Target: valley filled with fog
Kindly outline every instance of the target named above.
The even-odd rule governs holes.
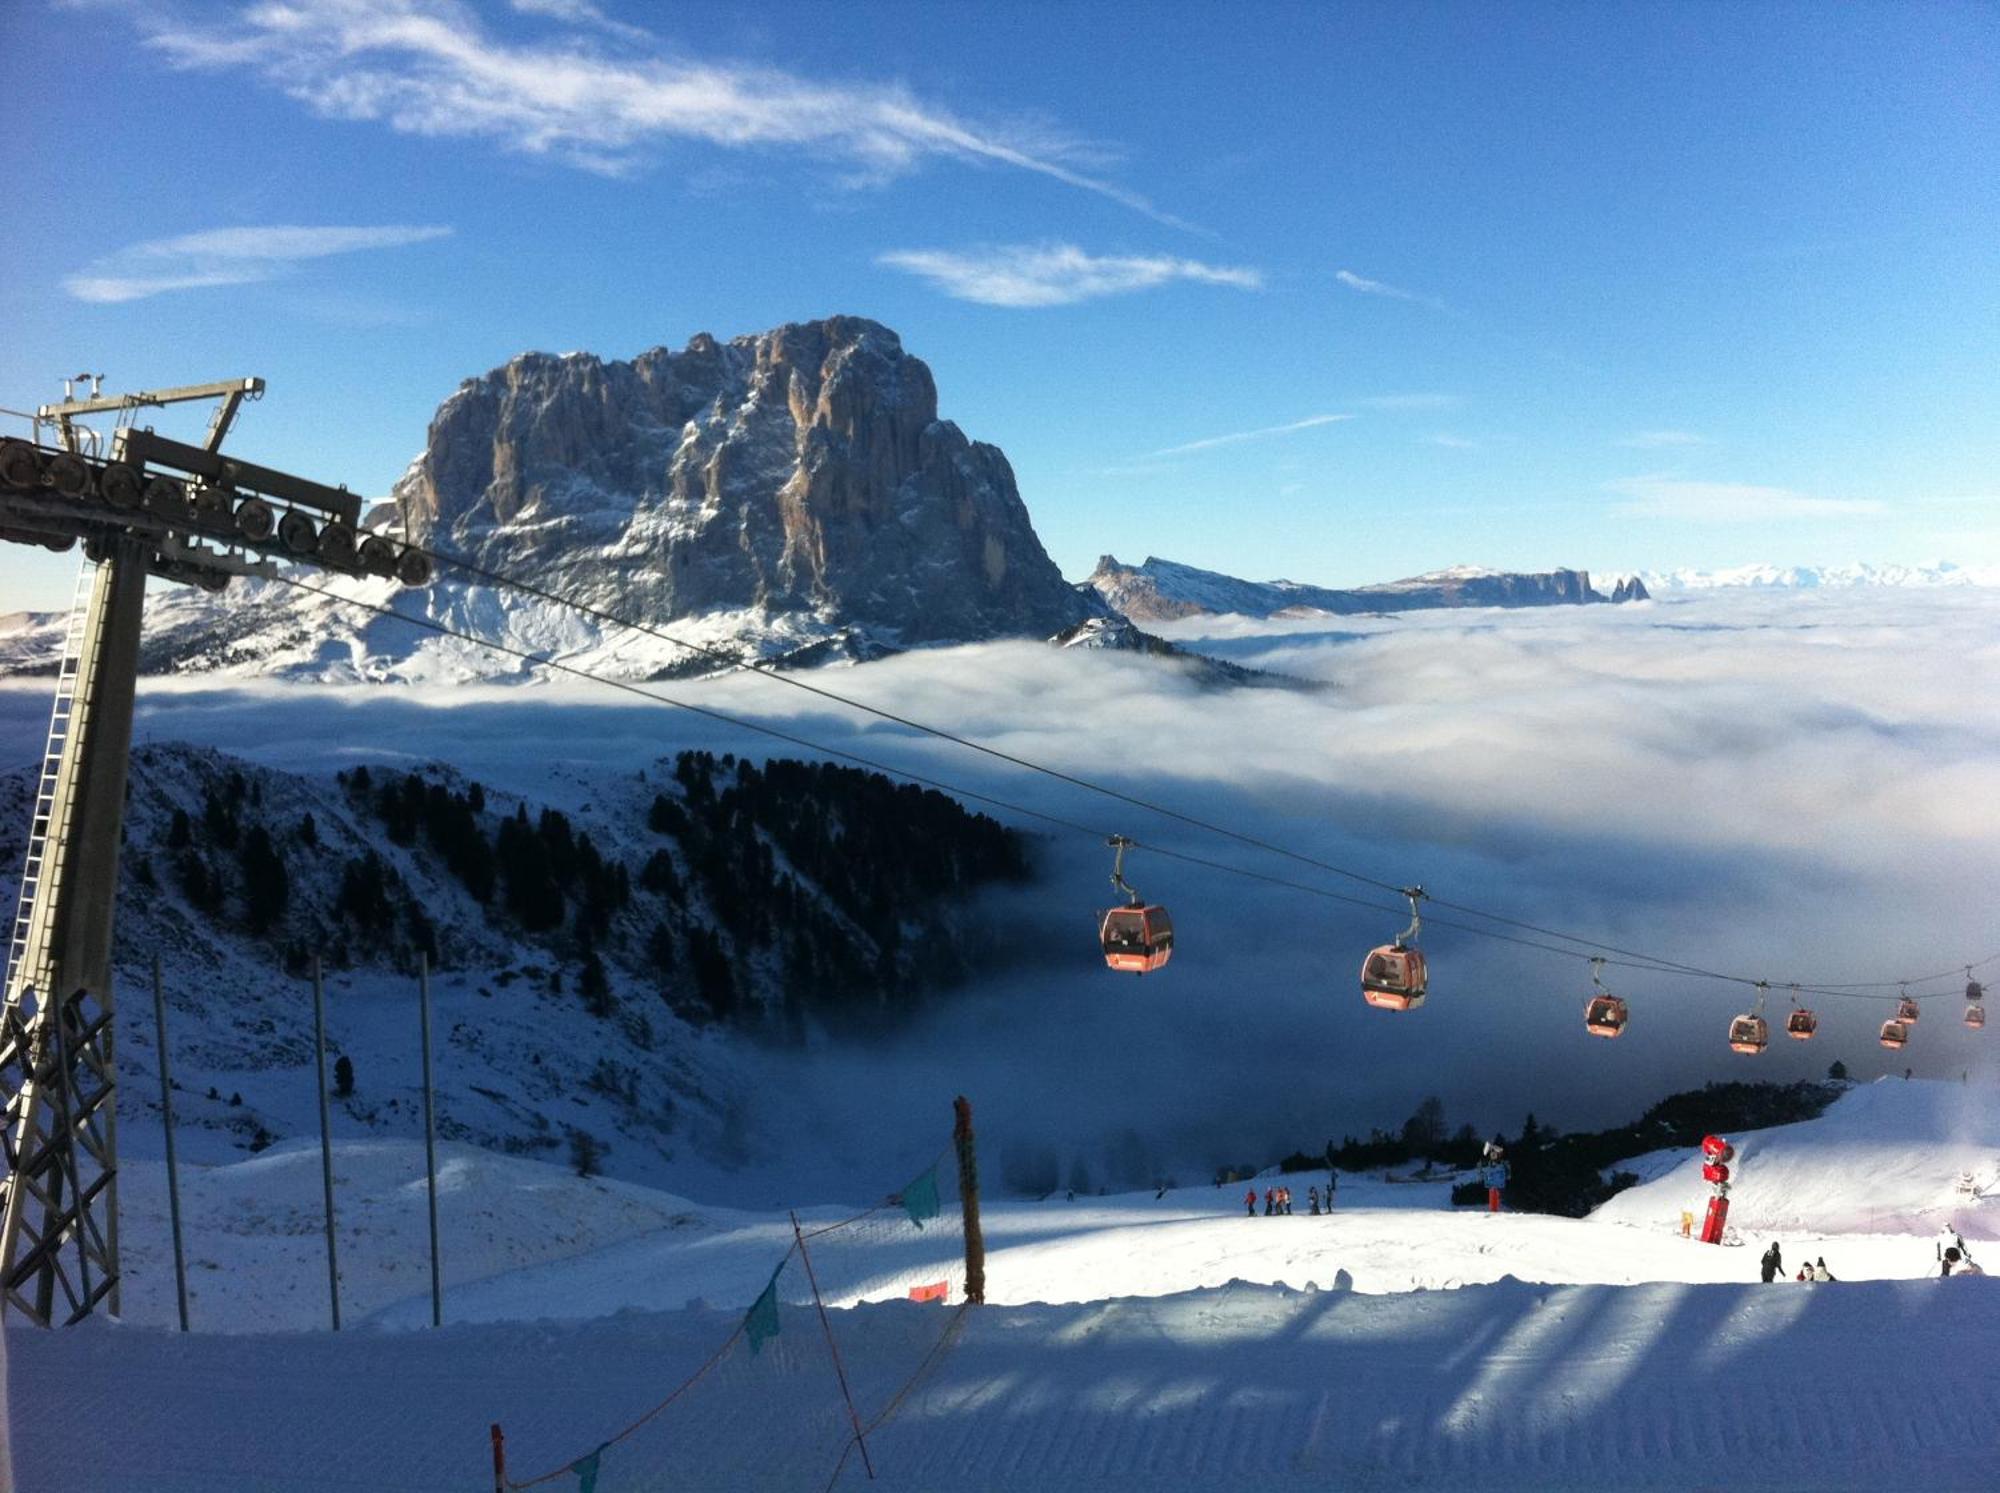
[[[1159,659],[1006,642],[921,652],[810,676],[817,684],[1372,877],[1425,886],[1434,897],[1693,965],[1771,981],[1776,1016],[1788,982],[1844,984],[1951,967],[1992,952],[1991,880],[2000,828],[2000,592],[1859,590],[1815,593],[1708,592],[1640,605],[1306,620],[1189,619],[1160,630],[1197,649],[1301,684],[1218,689]],[[1125,868],[1133,885],[1174,912],[1179,938],[1170,967],[1143,979],[1105,971],[1094,938],[1111,862],[1100,842],[986,805],[1030,836],[1038,875],[975,909],[1001,931],[993,966],[896,1036],[732,1052],[754,1138],[729,1167],[746,1200],[834,1196],[850,1178],[879,1177],[883,1137],[939,1132],[952,1094],[970,1094],[1000,1155],[1047,1147],[1106,1181],[1205,1180],[1211,1170],[1398,1124],[1428,1094],[1442,1098],[1449,1124],[1514,1130],[1527,1110],[1568,1129],[1620,1122],[1667,1093],[1712,1079],[1817,1077],[1838,1057],[1859,1078],[1894,1070],[1955,1079],[1987,1050],[1942,1001],[1899,1055],[1874,1043],[1889,998],[1819,999],[1820,1037],[1744,1059],[1724,1046],[1727,1019],[1752,999],[1743,986],[1611,969],[1605,980],[1632,1003],[1631,1029],[1614,1044],[1583,1033],[1588,962],[1468,934],[1447,911],[1426,922],[1432,994],[1423,1010],[1398,1016],[1366,1008],[1355,984],[1361,956],[1406,921],[1385,894],[852,712],[763,677],[659,685],[660,692],[1140,843]],[[759,757],[802,753],[752,732],[585,685],[336,688],[146,680],[135,741],[206,744],[291,773],[444,762],[485,783],[555,805],[587,806],[596,785],[689,746]],[[25,767],[46,725],[45,681],[0,686],[0,761]],[[1150,854],[1152,844],[1362,900],[1360,907]]]

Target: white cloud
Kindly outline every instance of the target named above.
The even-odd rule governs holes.
[[[1381,281],[1368,278],[1346,269],[1336,271],[1334,278],[1341,284],[1360,293],[1419,304],[1438,310],[1446,309],[1444,303],[1439,299],[1400,288]]]
[[[1881,515],[1887,506],[1875,500],[1824,498],[1778,487],[1693,480],[1648,474],[1607,483],[1607,489],[1627,499],[1619,511],[1633,517],[1660,518],[1693,523],[1732,523]]]
[[[182,68],[249,71],[327,117],[382,122],[407,135],[488,138],[511,150],[610,174],[631,170],[651,145],[690,139],[730,149],[790,148],[837,163],[851,180],[887,180],[937,158],[986,163],[1032,172],[1115,201],[1165,223],[1186,227],[1136,193],[1082,170],[1094,153],[1044,130],[978,126],[893,84],[821,84],[774,67],[698,61],[679,54],[573,0],[531,0],[518,8],[574,27],[551,41],[514,43],[492,36],[472,9],[456,0],[322,0],[299,5],[273,2],[238,10],[227,24],[192,25],[167,14],[143,18],[149,44]],[[611,28],[630,44],[608,56],[591,33]]]
[[[1449,449],[1474,449],[1479,445],[1476,441],[1450,433],[1440,432],[1424,438],[1426,443]]]
[[[1658,449],[1700,446],[1709,444],[1708,438],[1696,433],[1680,430],[1664,429],[1637,432],[1616,442],[1619,446],[1636,449]]]
[[[1149,453],[1141,460],[1151,460],[1183,455],[1234,444],[1284,436],[1353,419],[1353,415],[1328,413],[1316,415],[1283,425],[1253,429],[1204,438]]]
[[[1211,265],[1193,260],[1168,256],[1097,256],[1070,244],[992,246],[961,252],[938,250],[901,250],[880,254],[877,263],[916,274],[953,297],[989,305],[1012,307],[1039,307],[1061,305],[1153,288],[1176,280],[1254,289],[1262,288],[1262,275],[1254,269]]]
[[[1438,392],[1420,392],[1367,397],[1359,401],[1366,408],[1391,412],[1412,411],[1432,411],[1457,407],[1464,401],[1457,395]]]
[[[217,229],[139,243],[114,252],[64,279],[64,286],[75,299],[97,303],[125,302],[177,290],[253,283],[276,278],[298,262],[348,253],[406,246],[448,237],[453,230],[442,225],[391,225],[356,227],[269,225]]]
[[[588,0],[509,0],[510,7],[518,13],[549,19],[576,26],[588,26],[631,39],[650,39],[650,33],[607,16],[600,7]]]

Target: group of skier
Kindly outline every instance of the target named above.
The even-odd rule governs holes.
[[[1780,1245],[1774,1240],[1766,1250],[1760,1261],[1761,1280],[1765,1283],[1770,1283],[1784,1276],[1785,1272]],[[1793,1279],[1798,1282],[1831,1282],[1835,1280],[1821,1255],[1817,1260],[1811,1260],[1802,1264]]]
[[[1937,1246],[1939,1278],[1984,1274],[1983,1270],[1972,1258],[1970,1249],[1955,1229],[1948,1226],[1941,1230]],[[1780,1245],[1773,1241],[1760,1259],[1761,1280],[1767,1284],[1784,1277],[1785,1269]],[[1793,1280],[1800,1282],[1830,1282],[1834,1280],[1822,1256],[1801,1266]]]
[[[1263,1194],[1263,1216],[1290,1216],[1293,1212],[1292,1190],[1286,1186],[1266,1188]],[[1310,1216],[1332,1213],[1336,1183],[1331,1175],[1325,1192],[1323,1208],[1321,1190],[1315,1185],[1308,1188]],[[1253,1185],[1245,1194],[1246,1217],[1257,1217],[1259,1193]]]

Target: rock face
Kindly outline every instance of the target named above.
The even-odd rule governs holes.
[[[1611,595],[1611,600],[1615,603],[1646,601],[1652,599],[1643,581],[1636,575],[1622,578],[1618,581]]]
[[[1337,615],[1450,607],[1490,606],[1513,607],[1576,604],[1645,599],[1643,587],[1607,598],[1591,587],[1588,572],[1566,569],[1530,574],[1497,572],[1461,567],[1374,586],[1339,591],[1291,581],[1254,582],[1150,557],[1139,567],[1126,566],[1107,554],[1086,582],[1110,607],[1138,621],[1161,621],[1196,615],[1228,613],[1257,617],[1322,613]]]
[[[886,327],[860,318],[836,317],[721,343],[703,333],[678,352],[658,347],[627,362],[530,353],[462,386],[435,414],[425,450],[393,493],[403,527],[412,539],[660,623],[727,609],[850,627],[887,646],[1051,634],[1088,616],[1090,604],[1065,583],[1035,535],[1005,455],[939,418],[933,375]]]

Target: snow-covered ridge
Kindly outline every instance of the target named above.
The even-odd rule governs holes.
[[[1782,566],[1760,563],[1713,569],[1687,568],[1663,571],[1645,570],[1622,574],[1636,574],[1650,592],[1664,594],[1727,588],[1782,589],[1825,589],[1876,586],[1902,588],[1977,587],[2000,586],[2000,566],[1962,566],[1947,560],[1928,565],[1877,565],[1859,562],[1824,566]]]

